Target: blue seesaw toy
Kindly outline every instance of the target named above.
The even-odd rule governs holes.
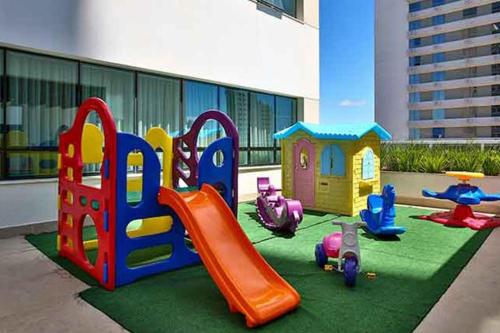
[[[394,205],[395,201],[395,190],[393,184],[388,184],[384,186],[381,196],[373,194],[368,196],[367,203],[367,209],[361,211],[360,214],[362,220],[367,224],[366,229],[371,233],[375,235],[395,235],[404,233],[407,229],[405,227],[397,226],[395,224],[395,218],[396,214]]]

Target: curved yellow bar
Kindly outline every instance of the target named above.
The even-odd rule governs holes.
[[[483,173],[475,172],[453,171],[449,171],[445,173],[446,175],[457,178],[457,179],[465,182],[473,178],[481,178],[485,177]]]

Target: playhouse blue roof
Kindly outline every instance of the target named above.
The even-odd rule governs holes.
[[[274,134],[274,139],[284,139],[288,137],[299,130],[302,130],[315,138],[320,139],[351,140],[358,140],[372,130],[378,135],[381,140],[389,140],[392,138],[391,134],[375,122],[346,124],[328,125],[314,124],[301,122],[299,121],[293,125]]]

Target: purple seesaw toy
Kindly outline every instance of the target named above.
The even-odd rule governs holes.
[[[259,195],[256,201],[257,212],[264,227],[270,230],[284,232],[295,233],[296,230],[303,217],[303,210],[301,202],[297,200],[286,199],[284,196],[277,194],[281,190],[274,187],[270,182],[268,177],[257,177],[257,187]]]

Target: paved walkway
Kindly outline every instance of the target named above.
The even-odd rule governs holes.
[[[41,253],[21,237],[0,240],[0,332],[52,332],[80,332],[84,333],[101,332],[126,332],[123,328],[102,313],[78,298],[78,293],[89,287],[72,276]],[[500,332],[500,228],[494,231],[447,291],[418,327],[415,332]]]
[[[462,271],[447,291],[420,324],[415,331],[419,333],[428,332],[452,333],[463,332],[500,332],[500,228],[496,228],[490,235],[468,264]]]
[[[38,333],[77,332],[87,333],[98,332],[126,332],[123,328],[108,317],[77,297],[80,292],[88,288],[87,285],[72,276],[49,259],[21,237],[0,240],[0,332],[20,332],[27,333],[34,332]]]

